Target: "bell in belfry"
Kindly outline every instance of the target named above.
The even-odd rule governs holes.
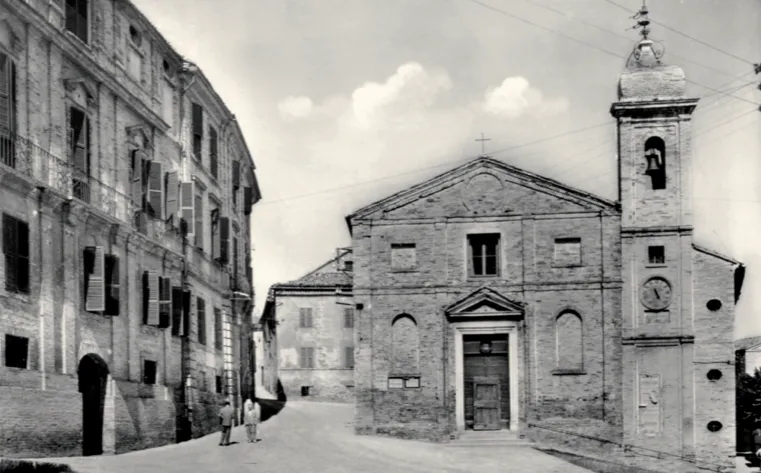
[[[658,172],[662,171],[663,166],[663,162],[662,158],[661,153],[658,149],[653,148],[648,150],[646,154],[647,164],[647,168],[646,172],[649,174]]]

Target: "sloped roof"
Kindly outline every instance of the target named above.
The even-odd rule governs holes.
[[[481,168],[494,170],[503,172],[543,190],[544,192],[564,197],[595,209],[611,211],[619,211],[617,203],[567,185],[560,182],[519,168],[487,156],[482,156],[416,185],[396,193],[388,197],[362,207],[346,217],[346,221],[350,229],[352,220],[362,218],[401,201],[419,196],[431,194],[436,188],[447,186],[450,182],[458,179],[475,169]]]
[[[756,346],[761,345],[761,336],[756,336],[754,337],[748,337],[735,341],[735,350],[745,350],[756,347]]]
[[[324,271],[325,269],[334,264],[346,255],[351,253],[351,249],[346,249],[338,253],[337,256],[325,262],[298,279],[273,285],[271,289],[306,288],[330,288],[352,286],[353,282],[353,277],[351,272],[330,270],[331,271]]]

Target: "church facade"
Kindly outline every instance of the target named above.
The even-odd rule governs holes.
[[[685,97],[685,75],[679,67],[662,65],[647,38],[638,44],[619,82],[619,100],[610,109],[618,125],[619,199],[612,202],[484,156],[359,210],[346,218],[352,234],[354,258],[356,432],[440,441],[456,438],[468,430],[508,430],[531,436],[532,426],[573,425],[579,430],[616,443],[638,446],[714,464],[731,465],[734,449],[734,371],[728,364],[733,358],[734,307],[738,299],[744,267],[739,262],[694,244],[692,235],[691,116],[699,100]]]

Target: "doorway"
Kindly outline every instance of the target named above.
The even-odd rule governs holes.
[[[100,356],[91,353],[84,356],[80,361],[78,369],[79,391],[82,395],[82,456],[102,455],[103,451],[103,423],[106,388],[109,372],[107,364]]]
[[[508,338],[506,334],[484,334],[482,335],[463,335],[462,345],[463,349],[464,407],[465,429],[470,430],[493,430],[508,429],[510,425],[510,374]]]

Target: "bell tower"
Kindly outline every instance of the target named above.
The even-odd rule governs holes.
[[[691,457],[695,453],[693,360],[695,334],[692,313],[693,248],[692,243],[692,114],[699,100],[685,97],[685,75],[681,67],[663,64],[661,50],[649,37],[648,7],[643,6],[637,16],[642,37],[629,57],[619,82],[618,99],[610,109],[617,121],[619,178],[619,200],[621,204],[623,391],[624,442]]]

